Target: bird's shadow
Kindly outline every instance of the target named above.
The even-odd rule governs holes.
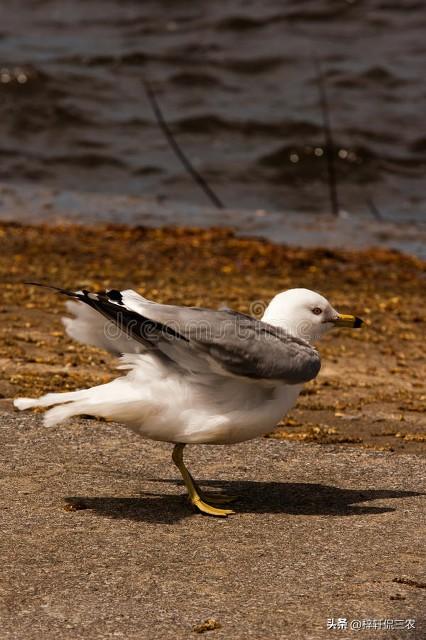
[[[241,498],[231,506],[237,513],[284,513],[292,515],[317,515],[340,516],[372,515],[395,511],[394,507],[367,505],[363,504],[369,501],[426,495],[418,492],[387,489],[361,490],[346,489],[322,484],[242,481],[202,481],[201,485],[206,492],[219,490],[227,494],[237,494]],[[164,493],[142,492],[139,497],[92,497],[76,496],[64,498],[72,510],[89,509],[109,518],[171,524],[195,514],[185,498],[186,492],[183,486],[184,491],[180,495]],[[156,483],[182,485],[182,482],[171,479],[155,479]]]

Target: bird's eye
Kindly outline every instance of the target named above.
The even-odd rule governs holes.
[[[320,315],[322,313],[322,309],[318,307],[317,307],[313,309],[312,308],[312,312],[316,315]]]

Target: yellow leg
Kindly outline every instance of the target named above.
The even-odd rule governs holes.
[[[189,499],[193,506],[197,508],[201,512],[210,515],[220,517],[225,517],[234,513],[232,510],[218,508],[211,505],[204,501],[199,491],[183,461],[183,450],[186,444],[176,444],[173,450],[172,457],[173,461],[178,468],[181,474],[188,492]]]
[[[210,502],[214,504],[228,504],[238,500],[240,496],[236,495],[228,495],[219,493],[215,494],[207,494],[203,491],[202,491],[197,482],[193,478],[192,474],[190,474],[191,479],[196,490],[198,494],[199,494],[203,501]]]

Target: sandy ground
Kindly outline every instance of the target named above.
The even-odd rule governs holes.
[[[115,374],[113,360],[97,350],[77,345],[65,337],[60,319],[63,309],[63,298],[51,292],[24,285],[24,281],[38,281],[73,288],[134,287],[156,301],[213,307],[225,306],[258,314],[277,291],[296,286],[305,286],[321,292],[342,312],[351,312],[364,318],[366,325],[360,331],[340,330],[325,338],[319,346],[323,359],[323,368],[317,380],[307,385],[294,411],[283,422],[273,436],[290,440],[340,443],[384,450],[423,453],[426,449],[424,414],[426,406],[426,364],[423,340],[425,333],[425,262],[384,249],[356,252],[289,248],[253,239],[236,238],[231,231],[181,228],[148,229],[111,226],[83,227],[73,225],[52,227],[3,224],[0,228],[0,310],[2,315],[0,351],[0,393],[3,398],[85,387],[108,380]]]

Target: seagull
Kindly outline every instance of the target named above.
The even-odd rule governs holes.
[[[268,305],[261,320],[230,309],[213,310],[199,307],[184,307],[153,302],[133,290],[74,291],[55,287],[48,287],[70,298],[66,304],[70,317],[62,318],[68,335],[81,343],[98,347],[120,356],[118,368],[125,374],[105,384],[73,392],[49,393],[38,398],[17,398],[13,404],[20,410],[36,407],[51,407],[44,416],[45,425],[52,426],[76,415],[91,415],[121,423],[142,437],[174,444],[172,459],[182,475],[190,503],[201,513],[224,518],[235,512],[224,506],[236,497],[204,494],[184,464],[183,451],[187,444],[228,444],[241,442],[266,434],[293,407],[304,384],[318,376],[321,364],[320,356],[313,344],[324,334],[335,326],[358,328],[363,323],[359,317],[339,314],[321,294],[302,288],[291,289],[276,295]]]

